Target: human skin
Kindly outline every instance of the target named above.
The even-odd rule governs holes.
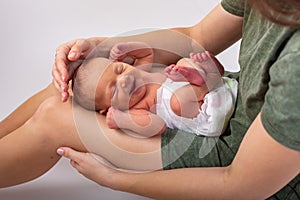
[[[68,148],[60,148],[59,154],[65,156],[75,162],[73,166],[81,173],[100,184],[111,188],[142,195],[157,199],[265,199],[283,187],[300,172],[300,153],[284,146],[276,141],[267,133],[262,124],[259,113],[248,130],[232,163],[228,167],[179,169],[138,174],[120,172],[95,162],[91,157]],[[243,18],[226,13],[220,4],[215,8],[206,17],[193,27],[172,29],[189,36],[194,39],[207,50],[215,54],[217,54],[241,38]],[[59,88],[67,84],[61,79],[61,75],[67,77],[65,66],[58,63],[58,59],[54,69],[58,76],[55,79],[59,90],[63,94],[67,91]],[[69,51],[65,52],[63,56],[64,60],[68,57],[72,60],[76,60],[80,52],[77,50],[80,45],[76,43],[71,44],[67,44]],[[163,32],[158,32],[140,36],[135,38],[152,43],[148,37],[155,35],[157,38],[164,39]],[[161,57],[155,57],[163,62],[167,60]],[[169,59],[174,62],[175,57],[170,55]],[[103,40],[98,38],[98,42]],[[106,174],[110,174],[109,178]]]
[[[191,53],[189,58],[182,58],[177,63],[166,67],[163,73],[144,73],[152,71],[153,59],[153,49],[147,44],[140,42],[125,42],[114,45],[110,51],[110,59],[99,57],[89,59],[80,66],[73,81],[75,98],[78,103],[85,108],[99,111],[101,114],[105,114],[107,123],[110,128],[126,130],[130,130],[142,136],[147,137],[163,133],[166,128],[165,122],[156,113],[155,107],[157,100],[157,91],[161,86],[167,77],[175,81],[181,81],[190,82],[190,84],[175,91],[171,98],[171,109],[179,116],[187,118],[193,118],[198,115],[202,105],[204,96],[208,93],[207,84],[213,89],[222,81],[221,77],[224,73],[224,68],[216,58],[211,53],[207,51],[196,53]]]
[[[31,98],[23,104],[14,112],[0,123],[1,137],[0,144],[0,157],[7,161],[0,167],[1,180],[0,187],[5,187],[25,182],[33,179],[43,174],[55,164],[59,158],[56,154],[56,149],[60,146],[68,146],[79,151],[86,151],[78,135],[72,113],[74,112],[70,99],[68,99],[69,93],[66,94],[69,88],[66,82],[69,78],[68,75],[72,73],[76,68],[72,67],[63,72],[68,74],[61,74],[53,69],[53,75],[63,79],[59,81],[54,80],[53,84],[59,88],[59,95],[54,89],[52,84],[42,91]],[[131,164],[134,166],[128,166],[128,162],[117,158],[124,157],[122,150],[119,156],[111,159],[110,162],[121,167],[131,168],[136,170],[148,168],[157,169],[161,169],[160,141],[160,137],[154,137],[142,140],[130,137],[115,130],[106,129],[105,122],[102,117],[97,115],[97,119],[104,130],[101,135],[106,134],[112,142],[126,151],[139,153],[152,152],[156,152],[152,159],[154,164],[150,163],[146,163],[147,166],[143,165],[144,162],[140,162],[140,166],[136,163]],[[76,60],[79,56],[86,56],[94,46],[104,39],[95,38],[88,41],[81,40],[69,42],[67,46],[61,47],[57,49],[55,66],[58,65],[73,64],[64,57],[69,51],[80,51],[79,54],[70,53],[69,57]],[[174,63],[181,57],[168,52],[155,50],[155,62],[166,64]],[[153,33],[150,37],[146,35],[138,36],[136,40],[145,40],[148,44],[148,38],[156,38],[151,36],[161,34],[169,36],[170,31],[160,31]],[[215,53],[221,51],[227,43],[220,43],[218,46],[212,47],[208,46],[205,48]],[[112,149],[104,147],[102,156],[107,156]],[[155,45],[164,47],[167,46],[173,48],[172,44],[161,44],[159,42]],[[121,40],[117,39],[108,44],[107,49]],[[172,31],[171,36],[176,39],[182,37]],[[184,37],[182,46],[189,44],[191,42]],[[183,33],[188,29],[175,29]],[[217,36],[212,39],[223,39],[223,33],[221,37]],[[179,53],[188,56],[189,49],[188,51]],[[108,51],[102,54],[108,56]],[[60,102],[62,97],[65,103]],[[129,154],[130,160],[133,157]],[[60,87],[59,84],[65,82]],[[110,146],[110,141],[107,146]]]
[[[115,189],[143,195],[158,199],[166,198],[175,199],[264,199],[277,191],[284,186],[300,172],[300,153],[282,145],[269,136],[262,125],[259,114],[249,128],[231,165],[221,168],[199,168],[158,171],[140,174],[121,172],[102,165],[94,160],[89,154],[77,152],[68,148],[62,148],[58,152],[70,159],[73,166],[84,175],[102,185]],[[67,55],[71,58],[76,60],[86,50],[84,46],[88,46],[93,42],[103,41],[99,38],[89,42],[78,40],[58,49],[57,58],[53,74],[58,78],[54,81],[61,94],[57,97],[38,97],[30,110],[26,115],[31,117],[23,117],[22,112],[14,112],[21,115],[17,124],[24,124],[20,126],[4,126],[4,132],[3,137],[0,141],[0,158],[6,161],[1,163],[0,170],[1,178],[0,187],[12,185],[33,179],[51,167],[59,158],[55,153],[55,148],[59,146],[69,146],[80,151],[84,151],[76,138],[75,125],[73,120],[71,102],[66,100],[68,72],[63,61],[67,61]],[[203,20],[198,24],[190,28],[174,29],[196,39],[206,49],[216,54],[220,52],[239,39],[241,35],[242,19],[227,13],[219,5]],[[142,152],[160,149],[160,138],[156,137],[145,140],[127,141],[125,135],[116,133],[110,134],[106,128],[104,132],[113,142],[123,146],[127,150]],[[163,53],[155,59],[161,59],[161,63],[168,63]],[[174,62],[179,56],[169,55],[170,62]],[[26,145],[29,139],[35,141],[32,145]],[[105,127],[101,119],[97,115],[97,120]],[[63,100],[68,102],[62,104],[60,95],[63,95]],[[5,120],[6,123],[15,124],[10,120]],[[144,35],[140,40],[148,38]],[[5,127],[11,128],[9,133]],[[51,96],[46,90],[47,96]],[[37,111],[33,107],[39,107]],[[165,32],[161,31],[158,36]],[[131,142],[129,147],[127,143]]]
[[[90,116],[94,117],[94,112],[90,112],[74,105],[70,98],[66,103],[62,103],[59,95],[51,83],[47,88],[29,99],[7,118],[0,123],[1,136],[0,145],[0,159],[6,162],[1,162],[0,169],[0,188],[11,186],[32,180],[40,176],[49,170],[61,158],[56,154],[56,149],[61,146],[69,146],[80,151],[87,152],[86,148],[82,142],[82,138],[78,135],[73,112],[78,112],[86,118]],[[159,148],[159,138],[154,138],[141,140],[115,130],[109,129],[106,125],[104,116],[98,114],[95,119],[101,124],[102,130],[91,130],[91,126],[80,128],[81,132],[89,133],[95,131],[102,141],[102,156],[109,156],[112,152],[116,153],[110,162],[121,168],[127,168],[137,170],[150,169],[161,169],[160,153],[155,153]],[[132,162],[128,164],[127,160],[133,160],[133,153],[145,153],[150,152],[154,155],[150,158],[152,164],[146,165],[137,163],[148,163],[142,158],[136,162]],[[22,115],[23,111],[27,111],[26,115]],[[16,115],[18,120],[13,120]],[[25,108],[29,105],[30,109]],[[131,145],[135,143],[139,145]]]
[[[50,106],[59,96],[51,83],[47,88],[42,91],[31,98],[23,104],[9,116],[0,123],[0,127],[2,137],[0,141],[1,157],[6,162],[1,162],[0,171],[1,176],[0,187],[10,186],[34,179],[44,173],[54,165],[59,159],[54,150],[59,143],[67,143],[79,150],[85,151],[85,149],[81,143],[77,135],[72,133],[71,127],[67,126],[63,128],[66,132],[60,135],[60,131],[48,131],[52,125],[46,123],[46,117],[50,122],[56,119],[49,116],[57,110]],[[68,113],[61,113],[62,119],[67,119]],[[62,123],[56,122],[57,128],[62,128]],[[49,110],[49,115],[46,116],[45,110]],[[64,105],[69,108],[70,104],[69,103]]]
[[[101,113],[105,113],[107,123],[110,128],[119,128],[129,130],[146,137],[150,137],[157,134],[162,134],[166,127],[165,122],[156,114],[155,105],[157,101],[157,91],[166,79],[165,75],[161,73],[150,73],[123,62],[115,62],[111,63],[106,67],[99,68],[105,59],[100,57],[89,60],[87,65],[81,67],[90,71],[89,82],[79,87],[84,87],[88,91],[93,91],[95,78],[97,81],[96,94],[90,94],[87,96],[95,96],[95,108]],[[171,98],[171,107],[176,114],[189,118],[192,118],[198,115],[205,96],[208,92],[206,85],[199,86],[193,85],[187,85],[175,91]],[[192,60],[183,58],[177,64],[184,66],[188,66],[192,68],[191,64]],[[208,58],[205,63],[210,65],[213,68],[215,64]],[[77,73],[78,77],[81,72],[80,69]],[[76,87],[75,87],[75,96],[76,94]],[[76,78],[75,85],[76,86]]]

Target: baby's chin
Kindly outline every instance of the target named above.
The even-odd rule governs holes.
[[[144,97],[146,93],[147,89],[145,85],[141,85],[143,86],[136,87],[132,94],[131,94],[129,106],[130,108],[132,107],[141,101]]]

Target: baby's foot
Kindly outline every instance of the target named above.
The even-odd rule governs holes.
[[[214,55],[207,51],[204,52],[195,54],[193,53],[190,54],[191,60],[192,58],[198,68],[204,70],[205,73],[203,77],[204,81],[209,89],[213,89],[214,88],[220,84],[222,79],[220,78],[223,76],[224,72],[224,68],[220,62],[216,59]]]
[[[198,53],[192,53],[190,54],[190,58],[201,68],[205,70],[206,73],[219,73],[222,77],[224,73],[224,68],[223,66],[217,59],[214,55],[207,51],[204,52]]]
[[[168,78],[172,79],[174,81],[187,81],[185,77],[178,71],[179,66],[178,66],[174,64],[173,64],[169,66],[164,69],[164,71]]]
[[[183,66],[175,65],[174,64],[169,66],[164,70],[165,72],[167,77],[174,81],[180,82],[181,81],[185,81],[195,85],[201,86],[205,84],[205,82],[203,78],[203,72],[196,69],[197,68]]]

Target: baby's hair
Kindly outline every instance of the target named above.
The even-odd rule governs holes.
[[[94,58],[86,60],[79,66],[79,67],[74,77],[73,78],[73,93],[74,97],[73,98],[78,104],[86,109],[94,111],[97,111],[101,109],[97,107],[95,103],[96,97],[96,91],[98,83],[102,75],[102,73],[105,69],[106,67],[109,63],[109,61],[103,58],[102,62],[95,64],[92,62],[96,59],[100,60],[100,58]]]

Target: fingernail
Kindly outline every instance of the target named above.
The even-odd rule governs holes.
[[[68,85],[64,84],[63,85],[62,83],[61,88],[64,92],[67,91],[68,87]]]
[[[66,93],[62,93],[62,98],[61,98],[64,103],[65,99],[66,101],[67,95]]]
[[[64,154],[64,150],[60,148],[58,149],[57,150],[57,154],[62,156]]]
[[[63,81],[66,81],[66,76],[64,76],[62,75],[61,77]]]
[[[76,53],[74,52],[70,52],[69,55],[70,58],[74,58],[76,55]]]

